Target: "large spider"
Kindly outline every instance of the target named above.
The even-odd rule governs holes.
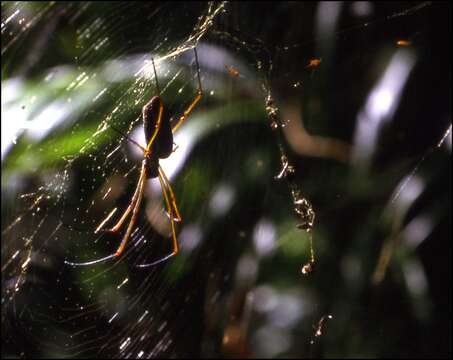
[[[197,95],[181,116],[174,122],[166,111],[160,93],[154,61],[152,60],[158,95],[154,96],[142,109],[145,138],[147,144],[145,148],[114,127],[111,128],[142,149],[144,156],[141,167],[139,179],[133,196],[126,210],[116,224],[111,229],[102,229],[116,211],[115,207],[96,229],[95,233],[102,231],[117,234],[132,211],[132,215],[126,231],[118,248],[115,253],[93,261],[77,263],[66,261],[64,263],[74,266],[86,266],[98,263],[120,256],[123,252],[130,237],[138,216],[143,196],[146,180],[157,177],[160,182],[167,210],[170,220],[173,243],[173,252],[151,263],[136,265],[140,267],[149,267],[165,261],[178,253],[179,249],[175,229],[175,223],[182,220],[177,206],[175,197],[168,179],[160,165],[158,160],[169,157],[173,150],[173,134],[188,117],[202,97],[202,91],[197,52],[194,47],[195,59],[197,68],[198,86]]]

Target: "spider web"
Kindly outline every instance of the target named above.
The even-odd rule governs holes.
[[[383,7],[366,2],[299,5],[295,4],[175,3],[6,3],[2,3],[2,260],[2,354],[7,357],[78,357],[139,358],[197,356],[247,356],[251,357],[300,356],[374,356],[408,350],[403,346],[383,341],[378,350],[367,342],[366,314],[358,313],[355,331],[343,331],[356,302],[369,286],[407,289],[403,295],[414,309],[408,321],[421,321],[429,317],[431,294],[427,289],[430,271],[417,249],[450,222],[451,207],[438,199],[451,192],[451,139],[450,84],[448,76],[451,53],[435,53],[451,42],[446,14],[438,21],[442,7],[429,2]],[[173,154],[160,162],[172,184],[184,222],[176,225],[181,251],[176,257],[158,266],[141,269],[136,266],[154,261],[170,253],[169,221],[158,180],[148,179],[138,221],[122,256],[93,266],[73,267],[64,262],[92,261],[115,253],[128,222],[117,235],[94,232],[101,222],[116,208],[108,223],[112,227],[128,206],[138,180],[143,151],[113,130],[113,126],[144,145],[141,108],[157,91],[151,59],[155,62],[162,98],[171,115],[182,115],[197,93],[197,83],[193,47],[197,47],[203,92],[202,101],[175,135]],[[425,73],[434,65],[433,77],[446,87],[432,94],[415,95],[415,88],[432,83]],[[377,316],[383,332],[395,327]],[[343,347],[349,337],[361,344],[354,348]],[[337,272],[342,274],[337,286],[328,287]],[[425,99],[426,106],[408,104],[419,98]],[[311,20],[300,24],[298,16]]]

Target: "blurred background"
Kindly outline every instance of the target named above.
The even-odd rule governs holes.
[[[451,5],[447,2],[190,2],[2,2],[1,160],[2,164],[2,358],[127,358],[180,357],[314,358],[451,357]],[[197,94],[198,86],[194,46],[197,50],[203,96],[185,123],[175,133],[173,154],[160,162],[172,186],[183,221],[176,224],[180,253],[162,264],[141,268],[171,252],[170,226],[158,180],[147,179],[138,218],[122,256],[83,267],[67,264],[96,261],[116,252],[129,220],[117,235],[94,231],[116,207],[106,226],[112,226],[127,208],[138,181],[143,151],[113,128],[144,145],[141,108],[158,91],[151,60],[155,62],[161,97],[170,116],[181,116]]]

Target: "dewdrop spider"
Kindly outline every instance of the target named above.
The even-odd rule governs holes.
[[[126,210],[116,224],[111,229],[103,229],[105,225],[116,212],[116,207],[109,214],[100,224],[95,231],[96,234],[101,231],[115,234],[119,231],[132,211],[132,215],[121,243],[115,253],[96,260],[80,263],[65,261],[66,264],[73,266],[88,266],[119,257],[123,252],[130,237],[138,216],[144,192],[146,180],[153,178],[158,178],[161,186],[163,195],[170,221],[173,244],[173,249],[171,253],[151,263],[136,265],[140,267],[149,267],[164,262],[178,253],[179,248],[175,230],[175,222],[182,221],[170,183],[162,168],[159,164],[159,160],[169,157],[173,151],[173,134],[188,117],[203,96],[197,52],[194,47],[195,60],[197,69],[198,87],[197,95],[181,116],[174,122],[166,111],[161,97],[154,60],[152,61],[156,83],[157,94],[144,106],[142,112],[145,137],[147,145],[145,148],[114,127],[112,128],[137,146],[143,151],[144,157],[142,161],[139,179],[132,198]]]

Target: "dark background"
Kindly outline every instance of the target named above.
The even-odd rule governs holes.
[[[119,242],[114,238],[93,244],[92,229],[109,209],[94,208],[94,214],[86,215],[81,211],[107,178],[130,170],[130,165],[120,162],[96,169],[122,138],[110,133],[84,155],[69,149],[71,138],[79,149],[104,118],[121,101],[120,114],[111,121],[123,128],[140,114],[140,97],[121,97],[139,86],[131,78],[111,84],[102,104],[91,104],[92,97],[47,136],[33,142],[24,132],[2,161],[2,357],[137,357],[142,350],[142,357],[382,357],[451,358],[451,134],[442,146],[437,147],[451,123],[451,3],[389,2],[364,3],[372,10],[360,17],[352,10],[357,3],[341,3],[337,22],[332,32],[318,33],[320,2],[231,2],[216,16],[198,45],[205,95],[193,117],[203,113],[207,122],[220,125],[196,139],[195,146],[172,183],[185,224],[198,224],[203,238],[197,249],[183,253],[166,265],[144,271],[132,266],[143,256],[166,251],[165,243],[141,215],[138,236],[160,240],[130,252],[114,264],[72,269],[63,263],[66,258],[91,259],[114,252]],[[46,86],[42,80],[49,69],[63,64],[88,73],[98,72],[106,61],[143,53],[166,54],[183,44],[190,45],[187,38],[216,5],[205,3],[132,2],[72,3],[3,3],[2,23],[18,8],[33,22],[26,30],[14,18],[2,31],[2,98],[7,80],[21,78],[25,85],[16,104],[2,104],[2,128],[14,120],[8,111],[35,94],[44,99],[39,106],[44,108],[53,101],[77,94]],[[407,40],[416,60],[393,114],[381,128],[374,151],[363,166],[353,161],[358,116],[391,58],[399,49],[397,40]],[[283,129],[272,130],[265,109],[267,95],[271,94],[282,118],[290,109],[311,136],[338,141],[345,153],[302,152],[288,142]],[[310,257],[308,235],[297,229],[289,186],[295,183],[317,212],[313,233],[316,264],[314,273],[304,277],[300,270]],[[175,112],[183,112],[197,85],[186,73],[193,74],[192,52],[188,51],[166,61],[177,69],[186,69],[163,94]],[[18,196],[35,192],[51,177],[58,178],[67,169],[70,176],[69,187],[58,191],[63,197],[43,203],[41,213],[29,211],[31,202]],[[254,244],[254,232],[262,219],[274,224],[277,246],[269,256],[261,255]],[[209,201],[220,184],[228,184],[236,195],[227,213],[215,216]],[[421,179],[421,194],[404,203],[407,187],[393,203],[392,197],[404,177]],[[414,248],[408,226],[421,217],[433,226]],[[280,169],[282,150],[296,170],[292,183],[274,180]],[[126,208],[138,174],[126,180],[124,195],[118,195],[116,206]],[[379,281],[372,281],[382,255],[392,248],[385,276]],[[86,50],[106,35],[109,41],[100,51]],[[123,142],[120,158],[136,162]],[[216,59],[212,54],[214,46],[233,58]],[[316,69],[306,68],[312,58],[323,59]],[[226,65],[239,69],[239,78],[228,74]],[[22,259],[29,251],[33,256],[24,271]],[[76,155],[69,168],[61,154]],[[120,293],[116,289],[126,276],[130,280]],[[180,84],[192,91],[177,97]],[[58,148],[53,157],[41,155],[51,148]],[[15,228],[8,227],[19,215],[23,219]],[[25,161],[33,153],[37,169]],[[27,120],[33,122],[39,109],[33,109]],[[93,27],[89,38],[83,36],[83,30]],[[147,91],[153,91],[154,81],[147,81]],[[108,322],[116,311],[119,320]],[[319,326],[329,313],[334,317]],[[85,179],[94,179],[92,188]],[[145,321],[137,321],[147,311]]]

